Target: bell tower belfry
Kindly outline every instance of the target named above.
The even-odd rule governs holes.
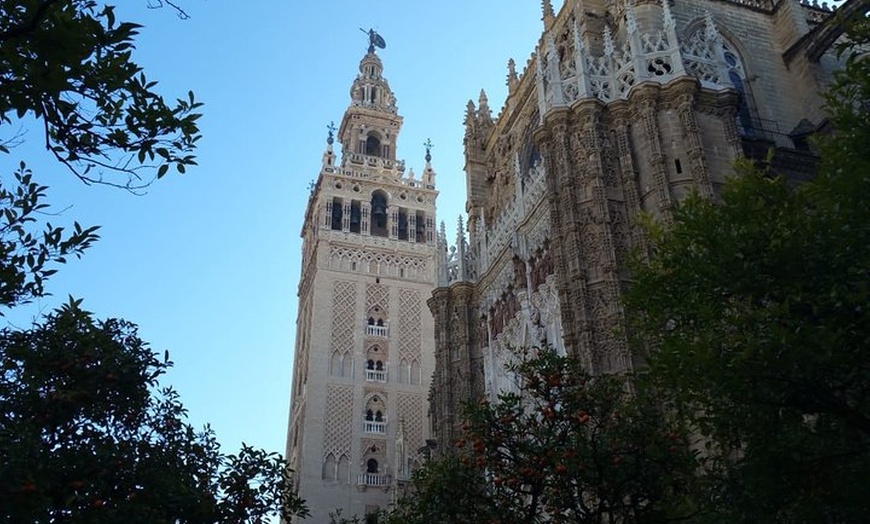
[[[350,102],[337,129],[330,124],[320,172],[309,193],[302,233],[303,247],[287,447],[287,453],[301,497],[306,498],[312,514],[309,522],[329,522],[329,513],[341,508],[342,515],[362,517],[388,505],[407,482],[420,457],[413,451],[423,448],[430,436],[427,420],[427,397],[434,365],[434,326],[426,302],[436,284],[435,172],[431,164],[431,143],[427,142],[424,168],[419,178],[397,158],[397,141],[402,124],[393,92],[383,74],[383,64],[375,49],[386,47],[381,36],[369,30],[369,46],[350,89]],[[336,138],[341,150],[339,161],[334,149]]]
[[[351,105],[346,112],[340,126],[339,137],[344,152],[359,155],[364,155],[394,161],[396,153],[395,143],[402,125],[402,117],[397,114],[396,99],[383,75],[383,65],[377,54],[373,50],[364,56],[359,65],[359,74],[353,83],[351,89]]]

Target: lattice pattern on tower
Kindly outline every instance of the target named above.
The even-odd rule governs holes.
[[[324,445],[323,456],[326,457],[331,454],[335,457],[345,455],[350,456],[352,438],[353,404],[353,390],[351,386],[328,385],[323,441]]]
[[[399,393],[397,400],[397,407],[399,419],[404,421],[404,432],[406,449],[412,450],[417,449],[424,444],[423,437],[423,403],[422,396],[418,394],[406,393]]]
[[[416,290],[401,289],[399,295],[398,332],[398,345],[400,358],[404,360],[421,362],[421,303],[420,292]]]
[[[356,295],[356,284],[352,282],[337,281],[334,285],[332,329],[332,355],[352,355],[353,348]]]
[[[366,286],[366,311],[369,312],[374,306],[379,306],[387,318],[389,318],[389,290],[387,286],[380,284],[370,284]]]

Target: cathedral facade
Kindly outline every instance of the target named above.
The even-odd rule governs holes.
[[[362,516],[387,507],[416,464],[417,452],[428,439],[427,395],[434,366],[433,320],[426,303],[436,282],[435,175],[427,149],[425,168],[419,178],[396,157],[396,143],[402,124],[392,90],[383,75],[383,66],[375,48],[384,42],[372,31],[370,48],[360,62],[359,73],[351,86],[351,100],[337,133],[342,154],[339,162],[334,151],[334,127],[330,131],[319,175],[310,192],[303,228],[303,267],[298,291],[299,303],[286,458],[295,472],[295,483],[312,512],[309,522],[329,523],[329,513],[340,509],[344,516]]]
[[[461,404],[515,387],[504,367],[517,347],[546,346],[581,359],[591,373],[620,372],[638,365],[628,347],[621,298],[630,281],[628,263],[631,252],[645,253],[645,237],[637,219],[642,214],[667,223],[675,203],[693,190],[715,199],[720,187],[734,173],[733,162],[743,156],[766,162],[772,150],[772,169],[798,181],[812,176],[816,159],[807,136],[826,127],[821,94],[837,64],[830,47],[841,31],[829,9],[792,0],[566,0],[558,13],[543,0],[543,34],[521,73],[512,59],[508,64],[508,95],[497,117],[493,117],[485,93],[467,106],[464,138],[468,220],[451,249],[443,235],[439,236],[438,286],[428,303],[435,318],[436,368],[430,393],[432,426],[437,441],[448,446],[461,430]]]

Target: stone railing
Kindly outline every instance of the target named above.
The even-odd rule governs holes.
[[[388,337],[389,333],[388,326],[366,325],[366,335],[369,336],[384,337],[384,338]]]
[[[387,383],[387,370],[378,370],[366,369],[366,381],[372,382],[376,382]]]
[[[386,434],[386,421],[372,421],[366,420],[363,425],[363,429],[365,433],[374,434],[378,434],[382,435]]]
[[[391,479],[390,475],[367,473],[363,473],[358,475],[358,486],[365,487],[385,487],[390,485]]]

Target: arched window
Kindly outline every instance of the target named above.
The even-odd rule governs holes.
[[[366,472],[370,474],[377,474],[379,471],[377,459],[371,458],[366,461]]]
[[[383,420],[383,414],[379,409],[375,414],[375,419],[373,419],[377,422],[382,422]]]
[[[336,480],[337,472],[337,466],[336,461],[334,455],[330,453],[326,458],[323,465],[322,480]]]
[[[751,115],[750,96],[744,81],[744,74],[741,62],[733,51],[729,50],[726,44],[723,55],[728,69],[728,79],[739,95],[737,117],[744,136],[750,137],[754,136],[754,127]]]
[[[334,198],[333,201],[332,207],[331,228],[334,230],[341,230],[343,226],[343,202],[341,198]]]
[[[375,325],[375,321],[373,317],[369,317],[367,321],[367,324],[371,326]]]
[[[379,138],[374,134],[370,134],[366,140],[366,150],[364,154],[374,156],[380,156],[381,152],[381,143]]]
[[[378,371],[382,371],[383,369],[383,362],[379,360],[375,362],[375,366],[374,369]]]
[[[384,191],[378,190],[372,193],[371,206],[371,236],[388,237],[387,228],[387,196]]]
[[[360,201],[354,200],[351,202],[350,215],[350,231],[354,233],[361,233],[361,206]]]
[[[369,421],[373,421],[374,419],[374,414],[373,410],[369,409],[366,412],[366,420]]]
[[[383,327],[384,325],[384,323],[383,319],[378,319],[376,323],[377,326],[379,327]]]
[[[369,359],[367,362],[367,369],[371,370],[375,369],[375,364],[373,360]]]

